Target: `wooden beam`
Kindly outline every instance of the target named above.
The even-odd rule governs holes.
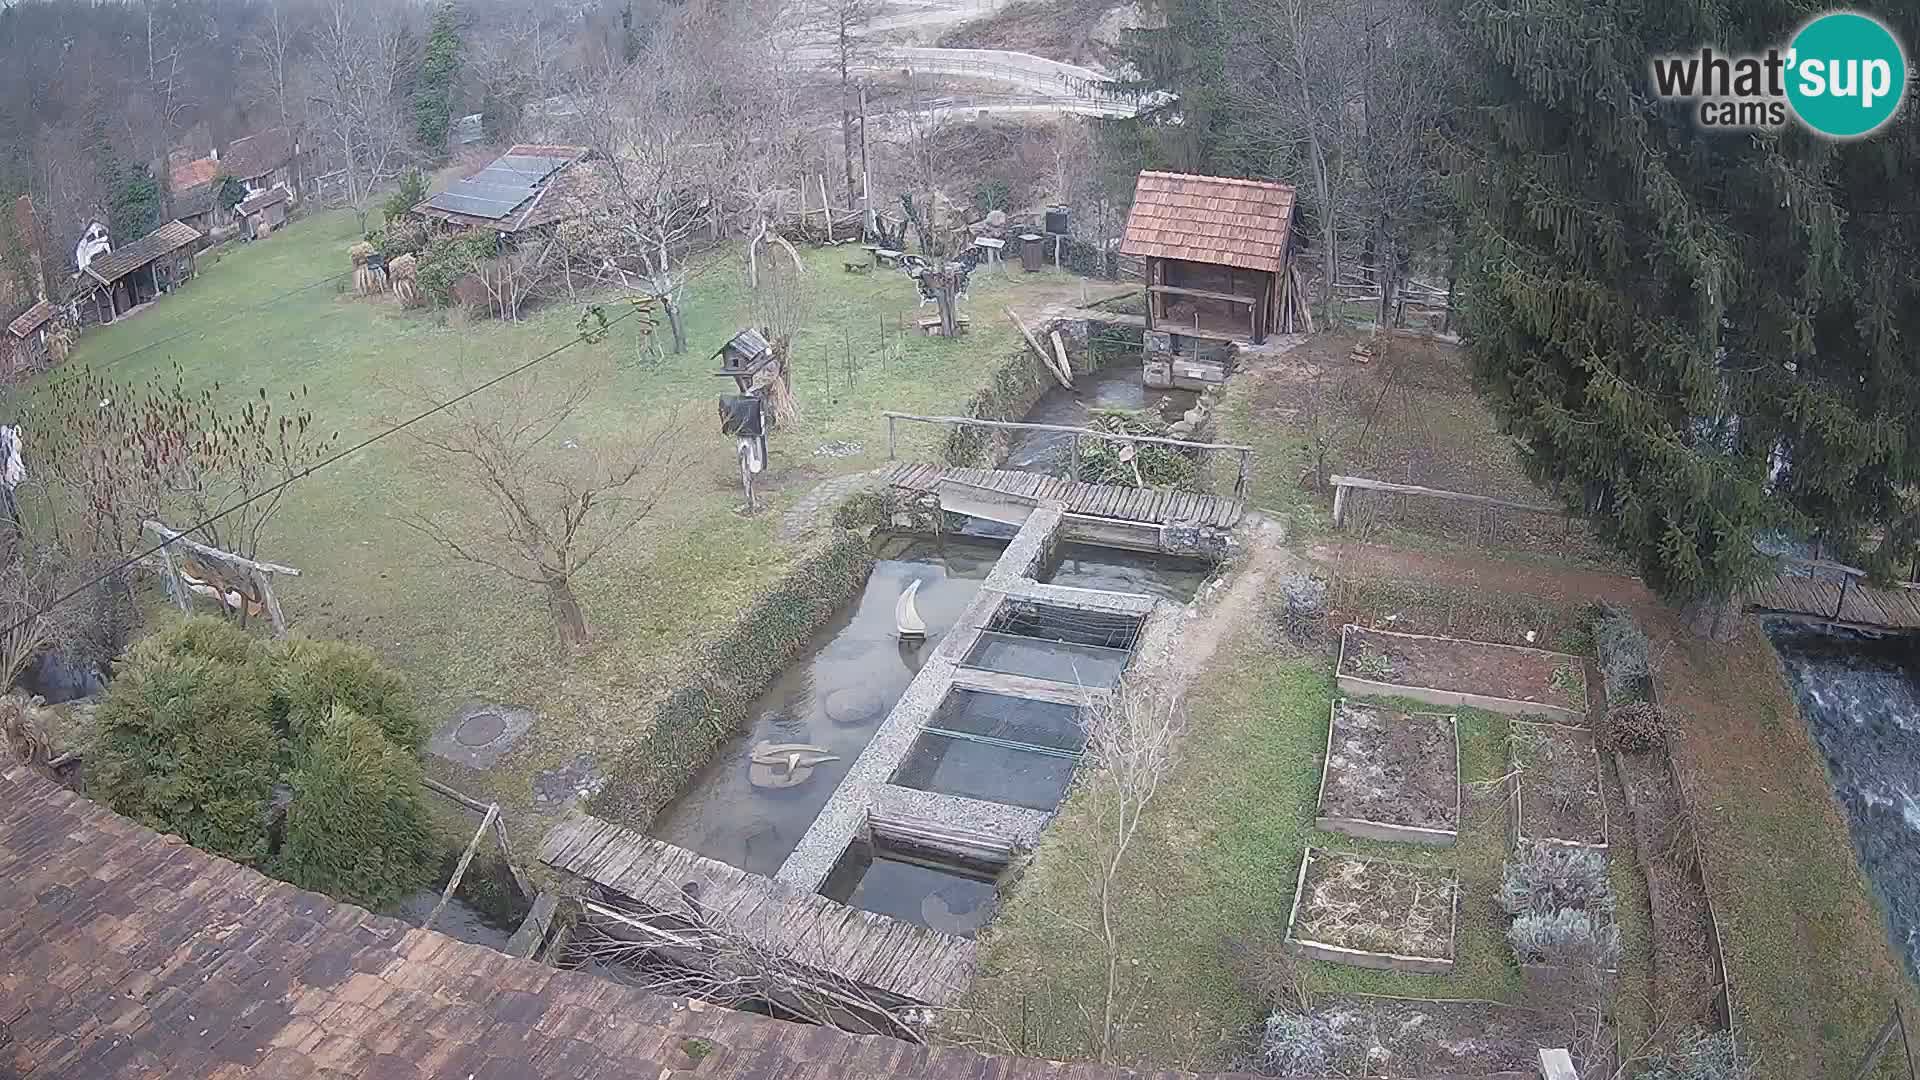
[[[1148,290],[1154,293],[1186,296],[1257,306],[1260,302],[1260,298],[1241,294],[1226,293],[1180,286],[1152,285]]]
[[[492,804],[488,808],[481,824],[472,837],[447,884],[440,901],[422,924],[421,929],[430,929],[437,918],[450,902],[477,851],[481,839],[492,827],[499,814],[498,804]]]
[[[1043,431],[1082,436],[1115,442],[1127,442],[1174,446],[1202,450],[1252,451],[1252,447],[1236,444],[1219,444],[1152,436],[1124,435],[1065,425],[987,420],[968,417],[934,416],[883,411],[881,416],[909,421],[1015,430]]]
[[[249,559],[198,542],[155,521],[143,521],[143,528],[160,536],[167,546],[178,545],[208,557],[252,571],[300,577],[301,572],[293,568]]]
[[[1536,513],[1563,513],[1565,508],[1536,505],[1492,497],[1407,484],[1401,484],[1358,477],[1334,475],[1329,480],[1336,489],[1353,488],[1416,495]],[[1336,501],[1340,494],[1336,490]]]

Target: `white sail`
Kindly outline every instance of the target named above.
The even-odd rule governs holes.
[[[926,636],[926,625],[915,607],[915,596],[920,585],[919,579],[915,579],[903,591],[896,604],[896,629],[902,638],[917,638]]]

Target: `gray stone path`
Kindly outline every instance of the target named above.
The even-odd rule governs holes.
[[[777,531],[777,538],[783,543],[798,540],[826,522],[833,508],[846,496],[874,485],[879,480],[879,469],[869,472],[855,473],[826,480],[818,485],[785,513]]]

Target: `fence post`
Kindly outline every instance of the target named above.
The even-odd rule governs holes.
[[[1236,499],[1244,499],[1250,479],[1250,467],[1251,451],[1242,449],[1239,453],[1239,463],[1234,495]]]
[[[1909,1080],[1920,1080],[1920,1071],[1916,1071],[1912,1047],[1904,1020],[1904,1011],[1897,998],[1894,1006],[1896,1018],[1898,1019],[1903,1051],[1906,1057],[1909,1076]]]
[[[1852,1080],[1863,1080],[1871,1074],[1876,1063],[1898,1029],[1904,1037],[1904,1026],[1902,1014],[1897,1000],[1887,1019],[1880,1028],[1871,1042],[1861,1063],[1852,1074]]]
[[[1081,472],[1080,437],[1076,434],[1070,436],[1070,449],[1069,460],[1071,481],[1076,483],[1080,482]]]
[[[1344,485],[1336,485],[1332,517],[1333,526],[1337,529],[1342,525],[1343,521],[1346,501],[1349,489]]]
[[[888,456],[889,461],[895,460],[895,417],[887,416],[887,434]]]

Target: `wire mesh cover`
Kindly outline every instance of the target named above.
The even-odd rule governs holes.
[[[1076,763],[1072,758],[1019,750],[926,731],[916,741],[898,769],[892,782],[910,788],[1048,811],[1056,806],[1070,784]]]
[[[1106,688],[1116,684],[1129,658],[1125,650],[985,631],[963,661],[968,666],[989,671],[1040,678],[1084,686]]]
[[[1028,602],[1006,603],[989,625],[988,630],[1006,634],[1113,649],[1130,650],[1136,642],[1142,620],[1135,616],[1081,610]]]
[[[1057,751],[1077,752],[1083,749],[1085,740],[1075,706],[957,688],[949,693],[926,727],[1035,746]]]

